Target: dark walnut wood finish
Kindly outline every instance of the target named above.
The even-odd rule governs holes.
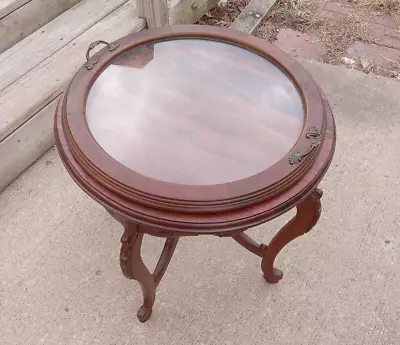
[[[58,151],[67,170],[79,186],[124,226],[120,259],[121,268],[125,276],[140,283],[143,293],[143,304],[138,313],[138,318],[142,323],[151,316],[156,288],[165,272],[180,236],[214,235],[232,238],[245,248],[262,258],[261,266],[266,282],[277,283],[282,277],[282,272],[274,267],[275,258],[286,244],[313,228],[319,219],[322,193],[317,187],[327,170],[333,157],[335,145],[335,127],[332,112],[320,89],[300,65],[278,49],[254,37],[227,29],[191,25],[187,26],[170,26],[134,34],[120,39],[117,44],[99,51],[92,58],[98,62],[80,70],[71,82],[58,106],[55,118],[55,135]],[[295,207],[297,215],[266,245],[255,242],[244,231],[274,218]],[[165,245],[154,272],[150,273],[141,258],[141,245],[144,234],[165,238]]]

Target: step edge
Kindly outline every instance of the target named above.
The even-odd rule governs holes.
[[[0,66],[9,64],[10,59],[13,58],[13,64],[15,64],[15,58],[21,57],[17,63],[17,67],[23,67],[22,69],[16,68],[12,70],[7,70],[0,74],[0,92],[22,77],[31,70],[88,30],[127,2],[129,0],[115,0],[116,4],[109,9],[109,11],[105,12],[99,17],[95,19],[89,24],[82,26],[82,30],[73,35],[65,40],[64,36],[56,36],[52,33],[57,30],[60,35],[66,31],[61,29],[71,25],[71,21],[76,16],[78,12],[82,11],[83,13],[88,11],[91,3],[96,3],[98,0],[83,0],[78,3],[17,43],[2,53],[0,55]],[[57,42],[57,37],[61,43],[49,53],[46,51],[46,56],[38,59],[33,63],[29,60],[29,67],[23,66],[24,56],[30,56],[38,50],[34,46],[40,43],[42,49],[49,48],[51,42]],[[45,44],[43,44],[42,33],[43,31],[51,32],[51,37],[46,39]],[[105,2],[110,2],[107,0],[102,0]]]
[[[3,190],[15,180],[28,168],[33,164],[46,152],[54,145],[53,130],[53,118],[56,105],[62,91],[62,89],[59,94],[45,105],[44,103],[42,109],[37,112],[25,121],[0,142],[0,154],[2,161],[6,163],[4,168],[0,170],[0,192]],[[26,148],[18,151],[13,148],[18,144],[18,140],[23,140],[20,138],[26,138],[30,145],[25,145]],[[45,117],[44,123],[48,124],[41,131],[37,131],[37,122],[41,123],[41,117]],[[142,24],[136,32],[142,30],[145,26],[145,21],[139,17],[138,22]]]
[[[40,100],[35,99],[26,107],[26,111],[16,116],[10,120],[0,116],[0,120],[6,121],[0,124],[0,142],[6,138],[19,127],[28,120],[53,99],[61,93],[65,85],[74,73],[70,73],[70,75],[61,82],[59,87],[56,87],[48,93],[44,87],[42,95]],[[135,17],[131,21],[133,29],[128,32],[137,32],[141,30],[145,27],[145,20],[141,18]],[[0,92],[0,96],[5,95],[9,92],[14,93],[7,98],[13,98],[15,94],[20,94],[18,87],[10,91],[6,88]],[[25,75],[31,72],[46,62],[48,62],[55,54],[54,54]],[[76,49],[77,54],[83,54],[84,57],[84,51],[81,49]],[[126,30],[120,35],[122,36],[127,35]],[[26,85],[19,87],[21,89],[27,88]],[[36,84],[36,80],[28,83]],[[4,109],[3,113],[6,113],[8,109]],[[115,11],[109,15],[110,17]],[[2,103],[0,97],[0,105]],[[107,16],[106,18],[102,20],[107,20]],[[80,36],[75,39],[79,39]],[[96,25],[100,23],[99,21]],[[66,45],[63,49],[67,47]],[[56,53],[60,52],[61,50]]]

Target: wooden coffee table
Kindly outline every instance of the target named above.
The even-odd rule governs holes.
[[[125,227],[120,255],[120,267],[127,278],[137,280],[142,288],[144,301],[137,315],[142,323],[152,314],[156,288],[163,277],[180,236],[214,235],[233,238],[236,242],[261,258],[262,271],[267,282],[276,284],[282,277],[282,272],[274,267],[275,258],[286,244],[310,230],[320,218],[322,193],[317,187],[327,170],[333,157],[335,144],[335,127],[331,110],[322,92],[306,71],[295,61],[275,47],[255,37],[228,29],[191,25],[165,27],[133,34],[110,44],[101,41],[91,44],[87,54],[87,63],[78,71],[65,92],[55,115],[55,134],[58,151],[67,170],[79,186]],[[273,237],[268,245],[257,243],[245,234],[246,230],[277,217],[296,206],[297,215]],[[150,273],[141,258],[141,245],[144,234],[166,238],[163,251],[154,272]],[[102,50],[91,56],[92,50],[101,43],[106,44]]]

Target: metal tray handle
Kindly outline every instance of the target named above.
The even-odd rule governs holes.
[[[99,40],[94,42],[93,42],[90,44],[86,53],[86,60],[85,67],[89,70],[91,70],[98,62],[98,60],[91,59],[90,56],[90,52],[99,45],[102,44],[106,45],[111,53],[112,51],[116,50],[119,46],[119,43],[115,42],[113,43],[109,43],[105,41],[101,40]]]
[[[320,145],[321,141],[321,135],[319,131],[316,127],[312,126],[308,130],[306,134],[306,138],[311,139],[311,145],[310,149],[306,152],[304,153],[296,152],[292,154],[289,158],[289,163],[292,165],[297,164],[299,163],[315,149]]]

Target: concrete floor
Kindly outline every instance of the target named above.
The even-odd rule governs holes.
[[[0,345],[61,344],[79,345],[185,344],[342,345],[398,345],[400,341],[400,234],[399,229],[400,163],[399,154],[400,130],[400,83],[318,63],[305,63],[328,95],[337,120],[338,136],[337,155],[321,187],[325,190],[322,218],[314,230],[286,247],[276,262],[286,275],[278,285],[268,285],[262,279],[259,259],[243,249],[230,239],[203,237],[182,240],[159,288],[153,317],[146,323],[141,325],[134,316],[142,300],[139,285],[122,277],[118,264],[119,244],[122,228],[98,205],[81,192],[66,173],[55,151],[51,150],[0,195]],[[267,241],[281,224],[288,220],[288,216],[249,231],[260,240]],[[149,238],[145,243],[144,255],[152,266],[162,246],[161,240]]]

